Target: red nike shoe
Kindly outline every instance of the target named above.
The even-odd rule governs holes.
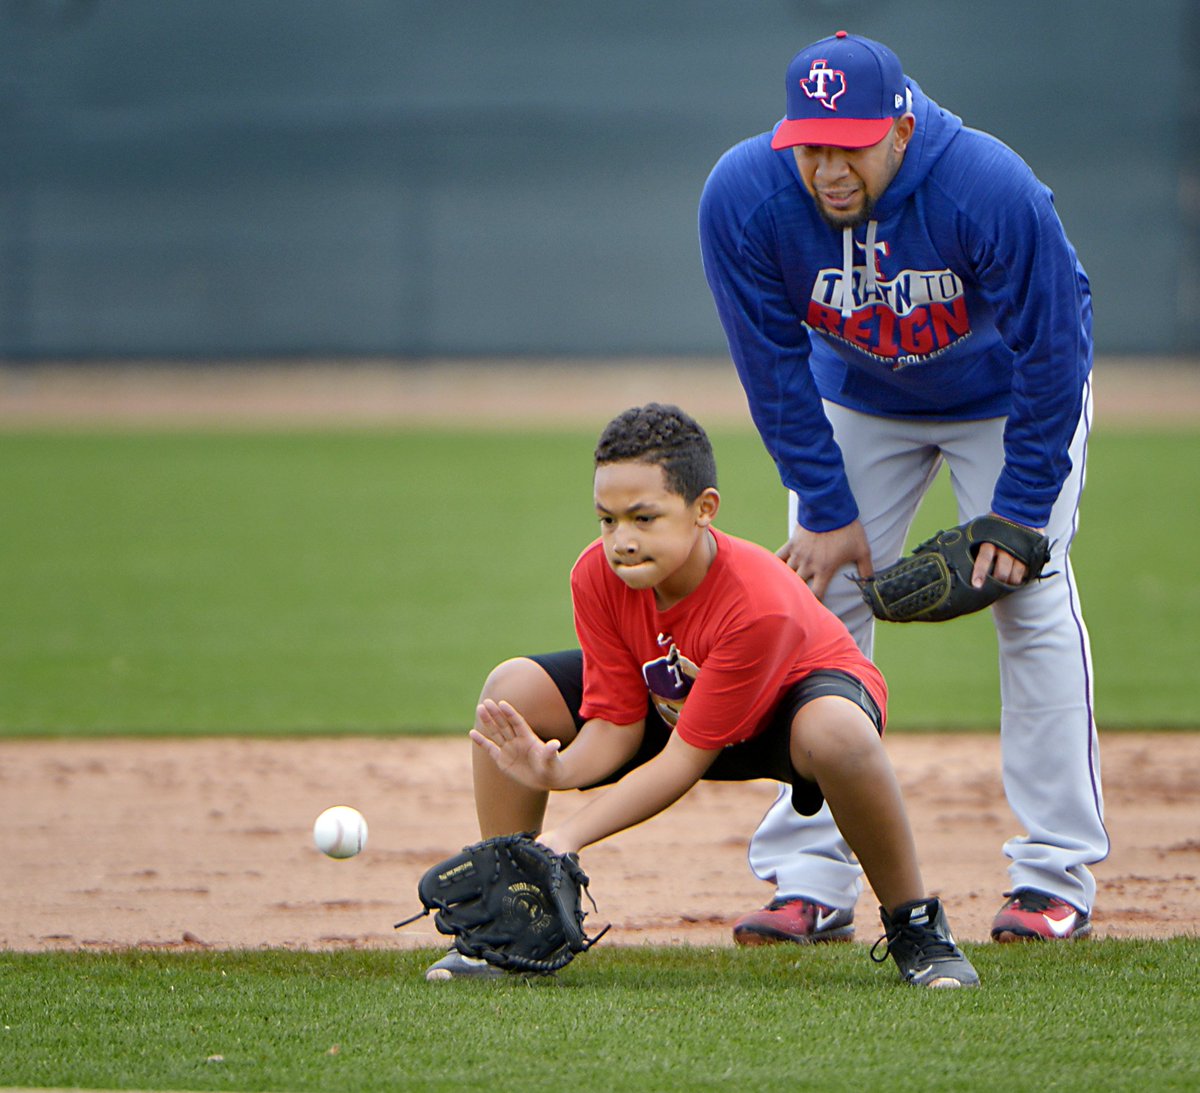
[[[734,939],[737,944],[749,946],[788,942],[801,944],[850,940],[854,932],[853,909],[835,909],[798,897],[774,899],[763,909],[740,918],[733,926]]]
[[[1003,942],[1030,940],[1072,940],[1085,938],[1091,934],[1092,928],[1089,915],[1063,900],[1032,889],[1004,893],[1010,897],[997,914],[992,925],[991,936],[994,941]]]

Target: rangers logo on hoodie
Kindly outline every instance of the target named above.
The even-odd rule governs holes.
[[[902,269],[889,279],[881,277],[879,256],[890,253],[885,241],[876,243],[869,232],[875,262],[861,266],[821,269],[815,278],[806,317],[807,325],[817,333],[840,340],[890,365],[895,370],[936,357],[972,333],[962,280],[950,269],[932,270]],[[866,248],[856,241],[858,251]]]

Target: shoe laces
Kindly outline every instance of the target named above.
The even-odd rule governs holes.
[[[764,909],[770,911],[780,910],[792,904],[806,902],[800,897],[774,897]]]
[[[879,938],[872,947],[869,954],[873,962],[884,963],[895,948],[902,946],[914,949],[917,954],[916,961],[927,963],[957,958],[959,954],[955,945],[928,926],[913,926],[907,923],[889,925],[884,935]],[[885,946],[881,953],[877,952],[881,945]]]
[[[1054,902],[1060,902],[1057,898],[1036,890],[1021,890],[1013,892],[1006,892],[1005,895],[1011,899],[1014,904],[1019,904],[1020,909],[1040,913],[1049,910]]]

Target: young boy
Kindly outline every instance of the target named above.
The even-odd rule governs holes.
[[[809,816],[826,800],[880,900],[888,948],[908,983],[936,987],[975,986],[979,977],[953,941],[939,900],[926,897],[897,781],[881,742],[887,689],[877,668],[861,654],[848,632],[783,562],[764,548],[724,534],[712,526],[720,505],[712,447],[702,427],[675,406],[652,404],[625,411],[604,429],[595,452],[594,499],[602,536],[582,553],[570,576],[579,650],[505,661],[492,672],[484,687],[472,731],[475,802],[482,836],[541,830],[540,841],[559,853],[573,852],[648,819],[681,798],[698,780],[772,778],[792,784],[792,807]],[[548,792],[614,783],[553,830],[541,831]],[[501,975],[500,970],[452,951],[426,971],[429,979]]]

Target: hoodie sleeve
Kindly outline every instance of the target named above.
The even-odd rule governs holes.
[[[1014,355],[1011,409],[1005,429],[1005,464],[994,489],[993,508],[999,515],[1030,526],[1044,527],[1072,465],[1067,451],[1081,415],[1084,382],[1091,366],[1091,307],[1087,281],[1053,206],[1052,196],[1014,152],[995,140],[977,163],[988,190],[971,203],[965,224],[968,252],[982,291],[993,307],[1000,335]]]
[[[707,182],[700,202],[699,229],[703,266],[753,420],[785,486],[798,494],[800,523],[810,531],[823,532],[843,527],[858,518],[858,510],[845,476],[844,465],[809,366],[810,335],[789,299],[776,255],[774,232],[768,212],[760,205],[751,216],[743,216],[736,195],[739,173],[755,169],[745,162],[749,142],[724,155]]]

